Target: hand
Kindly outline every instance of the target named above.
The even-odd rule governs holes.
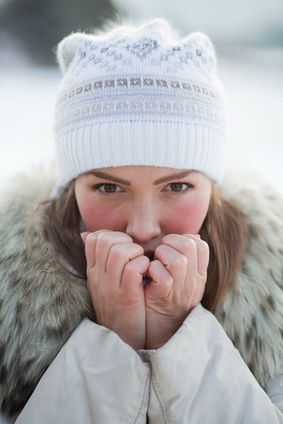
[[[152,280],[145,288],[146,318],[146,349],[157,349],[167,342],[173,335],[181,325],[188,314],[201,300],[203,296],[207,277],[207,270],[209,259],[209,248],[207,243],[196,236],[187,234],[183,235],[171,234],[164,237],[161,245],[156,248],[155,253],[156,260],[151,262],[147,273]]]
[[[145,314],[144,291],[142,283],[142,279],[148,268],[150,260],[144,255],[144,249],[137,244],[133,243],[132,238],[125,233],[106,230],[102,230],[92,233],[83,233],[82,238],[85,242],[85,250],[87,262],[87,284],[91,297],[96,317],[97,323],[106,327],[117,333],[125,342],[135,349],[139,349],[144,348],[145,344],[146,331],[145,326]]]

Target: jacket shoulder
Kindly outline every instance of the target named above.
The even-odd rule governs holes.
[[[10,416],[17,414],[25,404],[46,369],[75,329],[80,323],[84,317],[93,318],[93,313],[85,281],[68,274],[58,269],[52,249],[41,230],[40,221],[36,213],[27,237],[28,250],[25,243],[25,231],[34,209],[40,201],[47,200],[56,180],[56,173],[53,168],[38,167],[28,174],[18,174],[7,182],[0,190],[0,341],[0,378],[1,382],[0,399],[0,406],[2,411]]]
[[[215,314],[238,349],[260,384],[264,387],[267,383],[278,371],[281,365],[280,353],[283,349],[283,225],[283,198],[259,173],[234,169],[226,173],[222,194],[228,199],[242,212],[247,228],[247,242],[244,259],[234,283],[229,289],[223,301],[217,308]]]

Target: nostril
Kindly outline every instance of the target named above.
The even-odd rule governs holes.
[[[131,221],[127,225],[126,229],[126,233],[130,236],[139,244],[143,245],[147,245],[154,239],[159,236],[160,236],[161,232],[159,225],[153,222],[145,222],[145,219],[142,217],[136,217],[136,213],[135,216],[131,218]]]

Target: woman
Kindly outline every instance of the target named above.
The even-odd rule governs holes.
[[[17,423],[204,423],[283,423],[282,334],[283,323],[282,264],[283,221],[280,212],[283,200],[263,184],[257,184],[246,176],[227,176],[223,185],[226,141],[226,127],[224,94],[216,73],[215,51],[207,36],[196,32],[178,41],[167,21],[156,19],[137,27],[122,26],[94,35],[78,33],[65,38],[58,46],[57,57],[64,76],[59,90],[55,118],[55,130],[60,176],[48,200],[55,179],[52,172],[16,178],[7,193],[2,195],[1,228],[1,328],[1,411]]]

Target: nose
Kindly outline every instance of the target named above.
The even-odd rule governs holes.
[[[127,225],[126,232],[129,235],[137,242],[142,242],[144,243],[151,240],[161,234],[160,220],[159,217],[158,212],[155,207],[151,204],[143,205],[137,204],[130,212]]]

